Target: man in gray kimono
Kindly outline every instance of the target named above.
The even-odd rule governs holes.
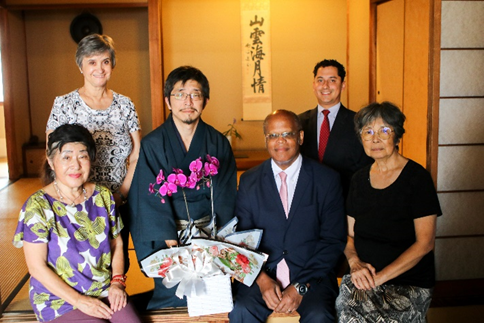
[[[146,136],[141,142],[141,149],[128,200],[131,214],[129,226],[138,260],[140,260],[161,249],[177,245],[178,241],[177,230],[182,229],[185,222],[192,218],[199,225],[210,221],[212,212],[210,189],[204,186],[199,189],[184,189],[187,204],[179,187],[177,193],[164,196],[162,204],[160,197],[149,193],[150,184],[156,182],[156,178],[161,169],[165,177],[172,173],[174,168],[183,170],[184,174],[188,176],[190,163],[200,157],[206,162],[207,154],[219,160],[218,174],[212,177],[214,211],[216,215],[217,226],[222,226],[233,217],[236,194],[236,163],[229,142],[223,135],[201,119],[201,115],[209,99],[209,83],[202,71],[190,66],[182,66],[172,71],[167,78],[164,89],[165,101],[171,113],[163,124]],[[146,309],[186,306],[186,298],[178,299],[175,295],[176,288],[168,289],[163,285],[161,278],[155,278],[155,287]]]

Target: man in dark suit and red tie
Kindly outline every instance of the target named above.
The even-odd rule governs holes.
[[[355,131],[354,122],[354,112],[341,105],[341,93],[346,87],[345,77],[346,73],[344,66],[337,61],[326,59],[316,64],[313,71],[314,77],[313,90],[318,102],[318,106],[299,115],[305,135],[305,140],[301,147],[301,155],[317,160],[339,172],[341,177],[345,199],[348,192],[351,178],[355,172],[364,166],[371,164],[373,160],[366,155]]]
[[[300,322],[334,322],[334,305],[338,292],[335,268],[346,244],[346,234],[344,205],[339,175],[333,170],[313,160],[301,156],[299,149],[304,140],[304,135],[299,118],[295,113],[285,110],[277,110],[264,120],[264,133],[266,140],[266,147],[271,158],[244,173],[241,177],[236,203],[236,215],[239,219],[238,230],[263,229],[263,234],[259,250],[270,255],[264,269],[251,287],[240,284],[235,285],[235,306],[229,317],[231,323],[264,322],[272,312],[287,313],[297,310],[301,317]]]

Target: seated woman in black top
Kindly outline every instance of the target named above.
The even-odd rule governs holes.
[[[441,215],[441,211],[435,188],[430,175],[423,167],[399,154],[398,145],[403,134],[405,117],[397,107],[388,102],[371,104],[359,111],[355,117],[355,127],[360,136],[366,154],[376,160],[373,164],[362,169],[355,174],[352,180],[347,201],[348,223],[348,239],[345,252],[350,268],[350,274],[343,277],[336,305],[339,322],[425,322],[425,316],[430,304],[435,278],[434,256],[433,252],[437,217]]]

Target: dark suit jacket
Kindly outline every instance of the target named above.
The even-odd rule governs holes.
[[[354,117],[356,113],[348,109],[341,105],[331,130],[323,161],[324,164],[334,169],[340,173],[345,199],[349,190],[349,185],[352,177],[355,172],[365,166],[373,163],[373,159],[367,156],[360,141],[354,129]],[[317,115],[319,109],[317,108],[309,110],[299,115],[304,132],[304,140],[301,149],[302,155],[318,161]]]
[[[299,282],[304,283],[323,277],[335,278],[334,270],[346,244],[346,232],[344,207],[339,175],[334,171],[310,159],[304,157],[288,217],[286,217],[275,181],[271,165],[271,159],[267,160],[262,164],[245,172],[241,177],[236,204],[236,215],[239,219],[238,230],[243,230],[257,228],[264,230],[259,250],[269,254],[267,267],[274,270],[283,257],[289,266],[291,282]]]

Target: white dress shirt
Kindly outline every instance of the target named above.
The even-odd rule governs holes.
[[[331,130],[335,121],[336,117],[341,105],[341,102],[340,102],[328,109],[330,112],[328,115],[328,117],[330,125],[330,130]],[[318,147],[319,147],[320,130],[324,119],[324,114],[322,113],[323,109],[324,108],[319,105],[318,104],[317,124],[317,137]]]
[[[276,184],[278,192],[280,191],[281,183],[281,179],[279,175],[280,172],[284,171],[287,174],[286,181],[288,192],[288,212],[289,214],[294,195],[300,171],[302,164],[302,157],[300,153],[296,160],[287,168],[283,170],[275,163],[273,159],[271,159],[271,164]]]

